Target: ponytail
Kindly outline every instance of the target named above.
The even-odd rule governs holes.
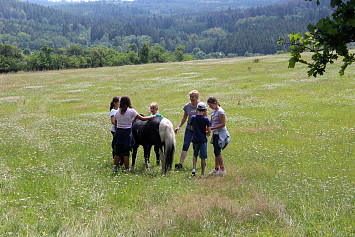
[[[110,111],[114,108],[115,104],[115,103],[119,102],[119,98],[120,97],[116,96],[115,97],[114,96],[110,105]]]

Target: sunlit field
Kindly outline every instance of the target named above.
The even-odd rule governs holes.
[[[324,76],[315,78],[307,76],[307,68],[298,64],[295,69],[287,69],[289,55],[277,55],[254,58],[240,58],[88,69],[6,74],[0,76],[0,236],[228,236],[354,236],[355,161],[353,152],[355,121],[355,68],[351,65],[343,77],[338,76],[339,64],[332,65]],[[161,169],[155,163],[155,154],[151,155],[151,170],[146,171],[144,167],[143,148],[139,149],[136,168],[127,174],[120,171],[116,175],[112,171],[112,160],[109,106],[113,96],[130,95],[133,106],[139,113],[148,114],[150,102],[158,102],[161,114],[177,126],[183,115],[183,105],[189,101],[188,93],[193,89],[199,90],[203,102],[212,95],[217,97],[226,112],[227,126],[233,140],[222,153],[228,175],[224,176],[209,176],[203,180],[199,167],[196,177],[191,177],[192,163],[192,149],[190,148],[183,170],[178,171],[174,169],[165,176],[161,176]],[[183,140],[184,128],[176,135],[177,147],[174,163],[178,163]],[[214,168],[213,147],[208,146],[207,172]]]

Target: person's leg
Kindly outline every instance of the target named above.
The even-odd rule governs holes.
[[[124,160],[125,170],[128,170],[129,168],[129,156],[124,156]]]
[[[194,150],[193,159],[193,169],[196,169],[197,159],[199,152],[200,149],[199,144],[193,144],[193,152]]]
[[[219,169],[219,164],[218,159],[219,158],[215,157],[215,170],[218,171]]]
[[[112,155],[114,161],[114,156],[115,156],[114,152],[114,148],[113,139],[111,143],[112,151]],[[111,131],[111,133],[113,136],[114,138],[114,132]]]
[[[193,156],[193,169],[196,169],[197,159],[197,157],[195,156]]]
[[[216,158],[218,159],[218,163],[220,168],[218,172],[216,173],[222,175],[228,174],[227,173],[224,167],[224,164],[222,155],[220,155]]]
[[[123,145],[123,150],[122,148],[123,152],[122,150],[123,160],[126,173],[129,169],[129,160],[130,146],[126,145]]]
[[[115,167],[118,167],[119,165],[120,157],[118,155],[114,155],[114,163]]]
[[[219,137],[219,135],[218,134],[214,134],[213,137],[213,143],[215,159],[215,170],[217,171],[221,168],[220,165],[219,158],[218,158],[221,154],[221,149],[218,143]]]
[[[218,155],[220,156],[216,157],[219,167],[221,170],[225,170],[224,166],[223,159],[222,155]]]
[[[187,152],[189,148],[190,144],[192,141],[193,132],[191,130],[187,129],[185,129],[184,142],[180,158],[180,162],[176,164],[175,163],[175,168],[182,168],[182,166],[187,155]]]
[[[201,167],[201,173],[203,177],[205,174],[205,170],[207,155],[207,142],[200,145],[200,151]]]
[[[192,175],[195,176],[196,172],[197,157],[199,153],[199,144],[193,144],[193,149],[194,153],[193,158],[193,166]]]
[[[183,164],[185,159],[187,155],[187,151],[182,150],[181,153],[179,165],[180,163],[182,165]]]
[[[201,174],[204,175],[205,173],[206,159],[201,159]]]
[[[113,170],[114,172],[118,172],[119,164],[120,162],[119,145],[114,145],[113,148],[114,152],[113,150],[114,156],[114,161],[113,159],[114,166]]]

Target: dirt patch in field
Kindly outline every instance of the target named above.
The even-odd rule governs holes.
[[[0,101],[11,102],[19,100],[21,98],[18,96],[13,96],[9,97],[4,97],[0,98]]]
[[[16,87],[21,87],[24,85],[9,84],[11,85],[0,85],[0,88],[3,89],[11,88]]]
[[[80,109],[78,110],[88,108],[88,105],[86,104],[81,105],[73,106],[73,109]]]
[[[229,168],[227,176],[209,176],[205,179],[201,178],[196,178],[196,182],[198,182],[201,189],[194,192],[189,192],[177,197],[176,196],[162,205],[150,207],[144,216],[136,216],[138,223],[145,223],[144,226],[148,226],[157,232],[177,229],[182,229],[189,228],[190,223],[203,223],[218,219],[222,219],[225,226],[243,225],[254,221],[258,218],[266,219],[267,221],[282,222],[285,211],[283,205],[271,203],[264,195],[252,189],[244,189],[243,177],[233,170]]]

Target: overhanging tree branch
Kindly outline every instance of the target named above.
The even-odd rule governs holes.
[[[308,25],[309,32],[306,32],[303,37],[300,33],[293,33],[287,36],[290,38],[290,43],[284,43],[284,38],[280,38],[277,44],[290,44],[291,53],[291,57],[289,61],[289,68],[294,68],[296,63],[299,62],[308,65],[309,68],[308,75],[311,76],[323,75],[328,64],[331,64],[339,58],[339,56],[343,57],[343,64],[340,69],[339,73],[343,76],[347,67],[355,61],[355,54],[349,52],[348,43],[355,41],[355,16],[354,12],[355,6],[355,0],[330,0],[331,7],[335,8],[331,20],[329,17],[323,18],[315,25]],[[312,61],[307,61],[302,58],[302,52],[309,52],[313,53],[312,57]],[[319,5],[321,1],[317,0],[317,5]],[[313,0],[305,0],[309,2]]]

